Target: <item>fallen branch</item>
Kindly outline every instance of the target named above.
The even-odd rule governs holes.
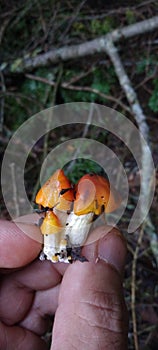
[[[142,225],[142,226],[139,233],[137,244],[135,250],[133,254],[132,269],[131,288],[131,308],[133,324],[133,330],[134,342],[135,350],[139,350],[138,337],[137,326],[136,307],[136,276],[137,262],[140,248],[142,243],[144,232],[144,225]]]
[[[11,65],[6,67],[5,62],[0,66],[7,69],[7,71],[18,72],[24,72],[29,71],[42,66],[48,66],[54,63],[58,63],[61,61],[66,61],[68,60],[95,54],[96,53],[106,52],[107,43],[110,39],[113,43],[118,41],[122,39],[127,39],[139,34],[143,34],[146,32],[152,31],[158,27],[158,15],[149,19],[121,28],[117,29],[106,35],[86,42],[78,45],[66,46],[48,51],[48,52],[32,57],[20,58],[16,59]]]
[[[46,54],[36,57],[33,61],[29,60],[24,62],[25,63],[24,68],[26,69],[33,63],[34,68],[39,64],[45,62],[55,63],[59,59],[65,60],[83,56],[103,51],[109,56],[111,60],[123,91],[124,91],[140,131],[148,143],[149,139],[149,129],[146,121],[146,117],[143,112],[136,94],[133,88],[130,80],[126,72],[122,63],[116,47],[115,48],[114,43],[123,37],[126,38],[152,30],[158,27],[158,17],[154,17],[154,18],[126,27],[121,30],[117,30],[101,38],[76,46],[59,49],[49,52]],[[136,299],[136,267],[139,250],[143,237],[145,222],[140,231],[138,242],[134,255],[132,270],[131,302],[133,324],[133,328],[135,349],[139,350],[137,330],[137,322],[135,309]],[[151,180],[150,167],[150,158],[145,146],[142,143],[142,196],[144,200],[142,200],[141,214],[144,212],[144,203],[146,204],[150,192],[150,188],[149,184]],[[90,91],[91,88],[87,87],[76,87],[62,83],[62,87],[72,89]]]
[[[117,103],[122,109],[129,113],[130,113],[130,108],[127,106],[117,98],[111,95],[108,95],[103,93],[97,89],[89,87],[90,86],[78,86],[70,84],[70,82],[64,82],[60,84],[61,87],[68,90],[77,91],[84,91],[93,93],[97,95],[106,100]],[[51,86],[55,86],[56,82],[42,77],[31,74],[25,74],[25,78],[26,77],[33,80],[42,82],[43,83]]]
[[[27,57],[18,59],[6,67],[8,71],[17,72],[26,72],[42,66],[48,66],[55,63],[59,63],[59,62],[91,55],[102,52],[107,54],[112,62],[117,76],[121,86],[131,107],[131,110],[141,133],[145,138],[148,143],[149,139],[149,129],[146,121],[146,117],[142,109],[134,89],[121,61],[118,51],[114,44],[120,40],[124,39],[128,39],[136,35],[143,34],[152,31],[158,27],[158,16],[154,17],[123,28],[117,29],[106,35],[78,45],[68,46],[51,50],[46,53],[38,55],[34,57]],[[136,248],[134,254],[132,269],[131,302],[135,348],[137,350],[139,349],[138,339],[137,322],[135,309],[136,303],[136,270],[139,251],[143,238],[144,230],[146,223],[144,223],[141,228]],[[145,146],[142,145],[142,202],[141,213],[144,211],[143,207],[147,200],[149,195],[151,182],[151,175],[149,171],[150,167],[150,158]],[[106,95],[95,89],[86,86],[80,87],[67,83],[61,82],[61,87],[66,89],[90,91],[108,99],[117,102],[115,97]],[[55,87],[56,82],[47,80],[44,78],[26,74],[28,78],[40,81]],[[14,168],[12,165],[12,176],[14,179]],[[1,64],[1,69],[5,69],[5,64]],[[14,193],[15,199],[16,201],[16,193]]]
[[[110,38],[107,42],[106,47],[106,52],[109,56],[112,62],[115,69],[115,72],[117,76],[121,86],[131,107],[131,109],[138,125],[140,131],[145,138],[148,139],[148,127],[146,123],[146,118],[140,105],[136,94],[133,88],[129,78],[126,72],[122,63],[116,47],[113,43],[111,39]]]
[[[122,63],[116,47],[113,43],[111,39],[108,39],[106,47],[106,52],[109,56],[112,62],[117,76],[123,91],[124,91],[127,99],[131,107],[132,112],[135,119],[137,123],[141,136],[143,136],[149,145],[149,129],[146,121],[146,117],[142,109],[134,89],[133,88],[130,80],[126,72]],[[142,218],[143,216],[150,197],[151,186],[150,185],[154,175],[155,174],[151,173],[153,168],[151,156],[147,146],[142,141],[141,145],[142,153],[142,159],[141,186],[141,197],[142,195],[141,201],[140,214]]]

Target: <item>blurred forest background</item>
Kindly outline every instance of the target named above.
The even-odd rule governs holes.
[[[0,3],[0,42],[1,46],[0,55],[0,155],[2,160],[4,151],[11,137],[21,124],[34,114],[46,108],[59,104],[78,101],[94,102],[108,106],[117,110],[130,119],[144,134],[149,141],[156,169],[158,164],[158,20],[155,16],[158,11],[158,2],[150,0],[118,1],[85,0],[81,1],[73,0],[58,1],[44,0],[28,0],[22,1],[10,0],[2,1]],[[129,349],[152,350],[158,350],[158,243],[157,239],[158,215],[158,183],[156,179],[156,190],[150,213],[144,224],[133,234],[127,235],[126,230],[138,199],[140,186],[140,174],[137,165],[125,146],[111,134],[102,130],[96,131],[90,127],[87,136],[100,141],[117,153],[127,173],[130,191],[128,203],[124,216],[121,220],[119,226],[127,239],[128,249],[128,255],[124,283],[126,300],[129,311]],[[33,200],[39,186],[39,175],[41,162],[54,146],[68,139],[82,136],[83,130],[77,126],[74,128],[66,127],[64,131],[58,128],[48,136],[40,140],[29,155],[25,171],[25,180],[26,188],[29,198]],[[74,164],[70,177],[74,182],[88,170],[98,172],[98,165],[80,160]],[[96,38],[99,46],[101,36],[112,39],[116,49],[117,57],[113,57],[113,53],[98,46],[98,50],[88,46],[88,42]],[[123,68],[123,73],[128,80],[126,89],[123,84],[117,68],[118,62]],[[2,199],[1,197],[1,218],[10,218]],[[85,43],[83,55],[77,48],[75,55],[71,45],[79,45]],[[133,112],[135,103],[140,109],[138,113]],[[141,120],[141,110],[143,115],[143,124]],[[152,22],[143,22],[150,19]],[[50,53],[49,59],[46,53]]]

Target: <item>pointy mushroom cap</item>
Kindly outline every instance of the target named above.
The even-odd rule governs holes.
[[[107,214],[115,210],[120,206],[121,202],[121,197],[119,193],[110,184],[108,180],[101,176],[94,174],[85,174],[79,181],[76,188],[76,198],[74,202],[74,213],[77,215],[82,215],[87,213],[92,212],[96,215],[100,215],[104,210]]]
[[[62,226],[58,218],[52,211],[48,210],[44,219],[41,226],[40,225],[41,233],[44,235],[55,234],[60,232],[62,228]]]
[[[53,174],[41,188],[38,192],[36,196],[35,201],[38,205],[42,205],[44,207],[53,208],[55,205],[58,209],[65,210],[69,210],[71,206],[71,204],[74,199],[73,188],[72,190],[71,184],[67,177],[65,175],[62,169],[59,169]]]

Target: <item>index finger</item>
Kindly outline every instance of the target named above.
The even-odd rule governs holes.
[[[42,247],[42,243],[40,230],[34,222],[35,218],[34,214],[17,219],[18,224],[9,221],[1,220],[0,223],[0,232],[1,230],[0,239],[0,268],[14,268],[21,267],[29,263],[35,259],[38,255]]]

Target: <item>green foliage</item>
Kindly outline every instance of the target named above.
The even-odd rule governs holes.
[[[126,10],[126,18],[127,22],[129,25],[135,23],[137,19],[133,10],[129,8]]]
[[[5,102],[9,107],[9,113],[6,114],[6,118],[5,119],[6,125],[14,131],[26,120],[28,116],[25,108],[24,101],[22,102],[21,98],[17,97],[16,98],[12,96],[8,96],[7,98],[6,96]],[[26,104],[26,99],[25,102]]]
[[[115,83],[115,76],[113,68],[111,66],[106,73],[106,74],[100,69],[96,68],[93,74],[93,81],[91,87],[95,89],[100,91],[101,93],[108,94],[110,93],[111,86]],[[94,101],[98,100],[98,98],[96,94],[92,93],[92,95],[93,101]],[[101,98],[99,98],[100,103],[101,102],[103,102],[103,99]]]
[[[42,109],[52,106],[52,102],[53,88],[49,85],[42,83],[44,82],[28,79],[27,79],[20,85],[19,92],[15,93],[11,96],[6,97],[6,103],[9,107],[9,114],[7,114],[5,118],[7,126],[10,128],[10,124],[13,130],[15,130],[30,116],[38,112]],[[53,80],[56,72],[54,69],[51,73],[49,69],[38,69],[35,74],[35,75],[46,78],[48,80]]]
[[[76,34],[83,32],[85,32],[86,28],[86,25],[84,23],[80,22],[74,22],[72,28],[73,26],[73,35]]]
[[[149,56],[151,57],[142,57],[142,59],[137,62],[136,69],[136,73],[139,74],[144,74],[145,72],[146,76],[149,76],[154,75],[157,64],[158,66],[157,57],[153,55]],[[149,99],[148,105],[150,109],[154,112],[158,112],[158,79],[153,79],[152,83],[153,85],[153,90],[151,95]]]
[[[33,98],[37,99],[41,103],[45,104],[47,96],[48,92],[49,94],[50,86],[43,83],[44,82],[28,79],[26,80],[25,80],[22,86],[22,92],[27,95],[31,95]],[[42,70],[40,69],[41,70],[37,70],[36,75],[42,77],[47,78],[45,79],[49,80],[53,79],[54,75],[47,70],[46,69]]]
[[[157,57],[156,57],[152,55],[149,57],[142,57],[141,60],[139,60],[136,64],[136,72],[137,74],[141,74],[147,72],[147,75],[149,75],[153,74],[154,71],[156,66],[158,65],[157,61]]]
[[[96,67],[93,71],[91,75],[85,78],[80,81],[81,86],[89,86],[92,90],[93,91],[85,91],[84,89],[80,91],[72,90],[67,90],[63,89],[61,90],[62,98],[63,98],[65,103],[74,101],[78,102],[82,101],[83,102],[90,102],[105,103],[107,99],[99,95],[99,92],[105,94],[105,95],[110,93],[112,87],[116,82],[116,78],[115,73],[113,67],[111,67],[107,70],[103,70],[103,69]],[[66,78],[70,79],[78,74],[78,72],[73,70],[66,72]],[[94,90],[97,90],[98,92],[97,94]]]
[[[68,177],[72,183],[76,183],[82,176],[88,173],[92,173],[101,174],[103,171],[100,165],[93,161],[88,159],[79,158],[74,161],[69,162],[69,163],[65,165],[63,169],[65,173]],[[73,164],[71,169],[70,171],[71,163],[73,162]]]
[[[113,29],[113,19],[109,17],[107,17],[107,18],[103,20],[93,19],[91,22],[91,33],[94,35],[104,35],[109,32]]]
[[[154,112],[158,112],[158,79],[154,79],[153,81],[154,89],[150,98],[149,101],[148,106],[149,104],[150,109]]]

